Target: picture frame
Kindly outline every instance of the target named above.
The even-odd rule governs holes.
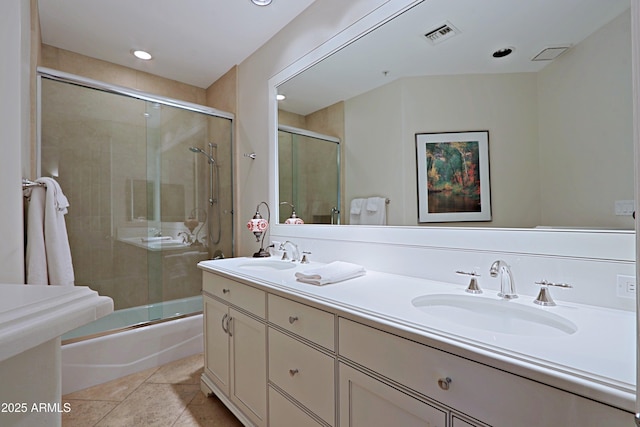
[[[418,223],[473,221],[491,221],[490,177],[489,168],[489,131],[463,131],[461,132],[415,133],[416,149],[418,203]]]

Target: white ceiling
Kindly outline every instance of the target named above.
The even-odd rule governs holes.
[[[279,104],[281,109],[304,115],[406,76],[530,72],[537,72],[550,62],[530,60],[545,47],[560,46],[574,46],[631,7],[628,0],[427,0],[280,86],[278,90],[288,98]],[[451,23],[460,33],[439,44],[431,45],[423,35],[446,22]],[[498,60],[491,57],[494,50],[513,46],[514,53]]]
[[[95,58],[118,64],[199,87],[206,88],[235,65],[240,63],[250,55],[311,4],[315,0],[274,0],[269,7],[257,7],[249,0],[38,0],[43,43]],[[130,53],[130,49],[144,49],[154,55],[154,59],[146,62],[134,58]]]
[[[405,76],[506,72],[535,72],[547,63],[529,60],[546,46],[574,45],[630,7],[628,0],[428,0],[289,82],[281,88],[289,97],[280,107],[305,114]],[[269,7],[257,7],[248,0],[38,0],[43,43],[200,87],[206,88],[235,65],[240,63],[310,5],[315,0],[274,0]],[[461,33],[440,44],[431,47],[422,34],[448,21]],[[154,60],[145,62],[134,58],[129,52],[135,48],[146,49],[154,55]],[[491,58],[492,51],[507,46],[515,47],[514,54],[498,60]]]

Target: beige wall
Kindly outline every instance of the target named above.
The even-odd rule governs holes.
[[[22,165],[28,165],[30,132],[30,56],[31,33],[30,0],[24,0],[5,2],[0,17],[0,27],[3,35],[0,39],[0,50],[2,57],[0,88],[0,144],[2,151],[0,158],[0,232],[3,238],[0,248],[0,283],[24,283],[23,246],[23,198],[21,188]]]
[[[539,73],[539,111],[541,203],[544,207],[541,213],[541,223],[547,225],[564,224],[568,225],[634,229],[634,220],[629,216],[615,216],[614,211],[615,200],[634,200],[633,124],[631,46],[631,15],[629,10],[564,54]],[[568,197],[572,203],[565,203]]]

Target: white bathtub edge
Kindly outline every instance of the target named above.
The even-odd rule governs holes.
[[[128,375],[165,364],[179,359],[203,352],[203,315],[192,316],[119,333],[95,338],[62,346],[62,395],[64,395]]]

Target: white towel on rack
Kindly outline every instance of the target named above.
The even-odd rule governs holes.
[[[364,275],[367,271],[362,266],[355,264],[339,261],[334,261],[326,265],[300,272],[295,273],[297,280],[301,282],[316,285],[324,285],[339,282]]]
[[[377,212],[379,209],[379,199],[382,199],[378,197],[371,197],[367,199],[366,208],[367,212]]]
[[[52,285],[74,285],[74,275],[68,238],[64,216],[69,205],[68,201],[57,182],[51,178],[40,178],[36,181],[42,183],[47,187],[33,187],[28,208],[27,227],[26,270],[27,284]]]
[[[360,220],[359,224],[376,225],[386,225],[386,198],[380,197],[369,197],[366,202],[366,209],[363,210],[360,216]]]
[[[365,200],[361,198],[355,198],[351,200],[350,209],[350,224],[360,224],[360,218],[362,210],[362,206]]]
[[[364,201],[364,199],[360,198],[355,198],[351,200],[350,213],[355,215],[359,215],[361,212],[362,205]]]

